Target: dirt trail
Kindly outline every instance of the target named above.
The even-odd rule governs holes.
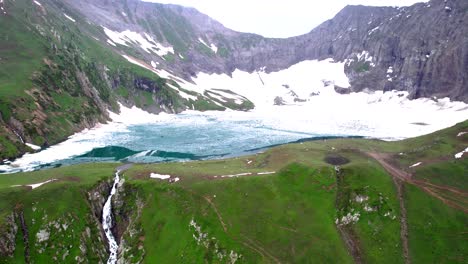
[[[245,241],[241,241],[244,245],[252,249],[264,257],[268,257],[276,263],[282,263],[265,249],[257,243],[256,243],[244,235],[243,234],[244,240]],[[204,197],[204,198],[210,205],[213,209],[217,215],[218,219],[220,222],[222,226],[225,233],[228,233],[227,225],[225,223],[215,204],[213,203],[209,197],[205,196]]]
[[[243,244],[248,246],[252,248],[259,253],[261,253],[261,255],[266,256],[272,260],[276,263],[282,263],[264,248],[257,242],[256,242],[244,235],[242,235],[244,239],[244,240]]]
[[[442,197],[437,190],[443,190],[462,197],[467,197],[468,193],[453,187],[438,185],[422,180],[413,179],[411,174],[401,169],[389,162],[392,159],[390,154],[371,152],[366,153],[366,155],[376,160],[392,177],[397,188],[397,192],[400,204],[401,220],[401,237],[404,253],[405,263],[410,263],[408,241],[408,236],[407,213],[403,196],[404,192],[404,184],[405,182],[416,186],[420,188],[428,194],[440,200],[445,204],[451,207],[462,211],[468,214],[468,209]]]
[[[410,181],[411,179],[411,174],[400,169],[392,165],[388,162],[386,160],[390,158],[390,155],[388,154],[371,152],[365,153],[380,163],[391,175],[392,176],[400,179],[404,181]]]
[[[227,232],[227,228],[225,223],[222,218],[222,217],[219,212],[216,206],[211,200],[210,198],[205,196],[205,200],[209,203],[217,215],[218,218],[223,228],[224,232],[228,233]]]
[[[441,185],[437,185],[424,180],[420,180],[412,179],[410,180],[417,185],[426,185],[430,188],[434,188],[442,190],[448,191],[461,196],[468,197],[468,192],[466,192],[464,191],[453,187]]]
[[[407,264],[411,263],[409,256],[408,230],[407,216],[407,212],[404,200],[404,182],[410,180],[411,176],[410,174],[399,169],[393,166],[384,159],[388,156],[380,153],[366,153],[371,157],[379,162],[391,175],[397,190],[397,195],[399,200],[400,208],[400,227],[401,225],[400,234],[401,241],[402,243],[403,255],[405,263]]]
[[[393,180],[395,185],[397,189],[397,193],[399,201],[400,207],[400,224],[401,228],[400,231],[400,235],[402,243],[403,254],[405,262],[407,264],[411,263],[409,256],[409,248],[408,235],[408,231],[407,212],[404,200],[404,185],[402,180],[397,178],[393,177]]]
[[[444,198],[437,193],[436,189],[448,191],[458,196],[464,197],[468,197],[468,193],[462,190],[452,187],[434,184],[426,181],[422,180],[413,179],[411,174],[395,166],[388,162],[391,158],[389,154],[370,152],[367,153],[367,155],[372,158],[379,162],[390,175],[403,181],[404,182],[414,185],[420,188],[428,194],[438,199],[447,205],[458,210],[468,213],[468,208],[464,207]]]

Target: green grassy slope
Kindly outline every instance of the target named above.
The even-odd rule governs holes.
[[[125,181],[116,215],[119,228],[131,225],[131,232],[119,231],[127,245],[126,258],[136,261],[143,257],[145,263],[220,263],[235,259],[240,263],[315,262],[352,262],[358,258],[371,263],[403,263],[403,245],[400,235],[401,223],[406,222],[408,227],[409,258],[414,263],[462,263],[466,257],[468,244],[464,237],[466,230],[466,187],[455,183],[463,181],[468,159],[437,159],[434,149],[441,149],[439,157],[449,157],[466,143],[466,137],[457,137],[458,132],[467,130],[468,121],[454,127],[423,137],[397,142],[383,142],[372,140],[340,139],[281,146],[256,155],[225,160],[136,165],[124,172]],[[84,236],[87,231],[95,238],[100,234],[92,215],[88,193],[105,179],[110,179],[118,164],[89,164],[14,175],[0,175],[1,235],[5,233],[9,214],[23,212],[28,227],[30,257],[43,264],[57,256],[71,263],[83,253],[75,248],[84,245],[88,248],[86,258],[103,258],[104,242],[97,242]],[[393,158],[389,161],[396,167],[413,174],[415,180],[404,184],[404,203],[407,213],[406,218],[402,220],[398,195],[391,175],[379,163],[365,155],[367,151],[386,153]],[[3,262],[20,262],[24,259],[25,245],[19,230],[14,257],[0,257]],[[180,181],[173,184],[149,178],[151,172],[180,177]],[[324,160],[330,156],[348,159],[349,163],[342,165],[339,173]],[[33,190],[11,186],[42,182],[49,179],[59,179]],[[57,232],[44,243],[37,240],[37,234],[44,229]],[[417,170],[407,168],[422,157],[430,157]],[[358,215],[358,219],[344,225],[342,219],[349,215]],[[439,188],[445,186],[456,186],[461,193]],[[67,223],[67,229],[54,229],[57,222]],[[357,251],[351,250],[345,239],[350,239]],[[238,177],[221,177],[241,173],[252,174]],[[430,175],[436,170],[437,179]],[[66,251],[64,244],[73,246]],[[20,227],[19,217],[15,220]],[[401,153],[411,153],[404,157]],[[102,250],[94,252],[90,248]]]

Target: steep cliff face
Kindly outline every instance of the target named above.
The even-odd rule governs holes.
[[[468,83],[466,77],[466,73],[468,69],[467,35],[468,25],[468,2],[459,0],[445,1],[440,0],[398,9],[397,13],[393,14],[368,32],[361,41],[361,47],[354,51],[364,50],[368,52],[376,66],[372,68],[363,75],[356,74],[359,70],[352,70],[348,72],[355,90],[360,90],[364,88],[389,90],[393,89],[408,91],[411,98],[430,97],[449,97],[456,100],[468,101]]]
[[[347,6],[332,19],[325,22],[307,34],[286,39],[269,39],[253,34],[239,33],[226,28],[219,23],[191,8],[142,2],[136,0],[116,1],[103,0],[95,1],[74,1],[68,0],[68,4],[79,10],[90,20],[101,26],[120,32],[127,30],[146,33],[164,45],[173,47],[175,53],[171,58],[140,51],[141,58],[148,61],[154,60],[161,66],[187,79],[199,72],[216,73],[231,73],[236,69],[252,72],[262,69],[268,72],[282,70],[296,63],[306,60],[332,58],[338,61],[350,61],[346,72],[351,81],[352,91],[371,90],[404,90],[410,93],[411,98],[428,97],[449,97],[456,100],[468,100],[468,84],[466,80],[467,58],[468,2],[463,0],[435,0],[403,8],[383,7]]]

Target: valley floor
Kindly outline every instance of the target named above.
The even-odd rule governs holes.
[[[113,175],[117,169],[124,169],[112,206],[116,223],[113,232],[119,243],[119,258],[131,263],[265,263],[302,262],[331,263],[463,263],[467,258],[466,224],[468,220],[468,188],[467,184],[468,154],[461,154],[468,144],[468,120],[453,127],[421,137],[394,142],[362,139],[340,139],[298,143],[276,147],[254,155],[229,159],[180,163],[138,164],[122,167],[120,163],[104,163],[86,164],[12,175],[0,175],[0,262],[19,263],[32,260],[36,263],[48,263],[58,261],[66,263],[108,261],[107,246],[100,221],[102,208],[111,188]]]

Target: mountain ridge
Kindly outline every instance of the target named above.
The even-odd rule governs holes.
[[[205,38],[228,53],[224,57],[204,54],[195,47],[178,47],[173,40],[168,40],[163,33],[160,37],[175,47],[177,52],[183,53],[188,52],[188,60],[175,59],[178,65],[165,64],[178,75],[188,79],[199,72],[231,74],[235,69],[251,72],[263,69],[267,72],[279,71],[304,60],[333,58],[338,61],[352,60],[360,53],[366,51],[374,60],[375,67],[365,71],[360,63],[355,63],[345,71],[351,80],[352,91],[373,90],[401,90],[408,91],[412,99],[423,97],[446,97],[467,102],[468,98],[468,84],[462,73],[468,69],[466,46],[466,40],[462,37],[468,26],[465,11],[468,7],[466,1],[454,0],[450,1],[434,0],[427,3],[420,3],[407,7],[383,7],[347,6],[333,18],[321,24],[304,35],[288,38],[267,38],[254,34],[237,32],[226,28],[220,23],[199,12],[195,9],[171,5],[164,5],[133,0],[125,2],[137,15],[140,9],[169,12],[183,18],[192,28],[188,30],[188,44],[197,43],[199,38]],[[142,28],[142,22],[135,21],[126,28],[133,26]],[[386,77],[389,66],[394,69],[393,76]],[[442,43],[437,39],[453,39],[450,43]],[[450,72],[438,70],[449,67],[453,68]],[[457,62],[453,63],[444,58],[451,58]],[[149,24],[153,19],[146,14]],[[76,1],[69,1],[70,4],[78,5]],[[115,30],[124,30],[114,25]],[[99,1],[105,4],[109,1]],[[161,33],[149,32],[156,35]]]

